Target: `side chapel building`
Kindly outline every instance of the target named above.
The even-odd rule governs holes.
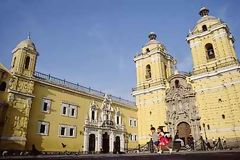
[[[11,149],[30,150],[34,144],[39,151],[59,151],[113,152],[114,148],[119,151],[125,151],[131,148],[136,148],[138,144],[145,144],[149,139],[149,126],[164,126],[174,136],[177,130],[181,138],[185,140],[191,133],[196,140],[201,136],[208,139],[224,137],[230,145],[239,145],[240,134],[240,65],[234,47],[234,39],[226,23],[218,18],[209,15],[209,10],[203,6],[199,13],[201,17],[186,38],[191,50],[193,62],[193,68],[191,73],[186,73],[174,71],[175,60],[167,51],[164,45],[157,41],[157,35],[151,31],[149,35],[149,40],[134,58],[136,64],[137,84],[132,93],[137,103],[132,102],[89,88],[35,71],[38,53],[34,42],[29,38],[20,42],[12,52],[12,61],[10,70],[0,64],[0,150]]]

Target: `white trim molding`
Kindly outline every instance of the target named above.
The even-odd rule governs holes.
[[[155,91],[160,90],[162,90],[166,88],[165,86],[156,86],[154,87],[149,88],[142,90],[137,90],[132,92],[133,97],[134,96],[144,94]]]
[[[240,67],[238,64],[237,66],[233,66],[219,70],[214,71],[205,73],[205,74],[198,75],[194,75],[190,77],[190,80],[196,80],[201,79],[207,77],[211,77],[219,74],[222,73],[234,70],[240,69]]]
[[[6,136],[1,136],[0,139],[3,140],[17,141],[26,141],[26,137],[18,137],[14,136],[10,137]]]

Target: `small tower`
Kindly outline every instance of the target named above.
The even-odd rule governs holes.
[[[226,23],[218,18],[209,15],[209,11],[206,7],[202,7],[199,12],[199,14],[201,17],[197,22],[194,28],[189,33],[187,37],[187,42],[189,43],[192,55],[193,63],[193,74],[201,74],[221,68],[229,66],[238,64],[236,55],[234,47],[234,39]]]
[[[35,45],[31,39],[29,34],[28,38],[20,42],[13,51],[12,50],[13,56],[11,66],[11,71],[13,74],[24,75],[22,76],[32,77],[34,73],[37,59],[38,53],[35,47]]]
[[[135,56],[134,61],[136,63],[137,71],[137,87],[140,87],[144,85],[147,85],[153,82],[158,81],[160,82],[158,83],[164,84],[165,80],[173,74],[173,65],[174,61],[172,56],[168,54],[168,53],[164,45],[157,41],[157,36],[154,32],[150,32],[149,37],[148,35],[149,40],[142,48],[140,53],[139,53]]]
[[[7,115],[10,115],[3,128],[2,133],[2,137],[15,137],[13,138],[8,138],[2,141],[0,141],[0,145],[4,146],[4,149],[8,149],[9,146],[11,149],[22,150],[26,149],[27,134],[28,122],[30,115],[30,110],[32,105],[32,101],[34,97],[33,93],[34,89],[34,77],[33,77],[35,69],[38,53],[36,49],[34,44],[29,35],[28,39],[21,41],[16,47],[13,51],[13,55],[11,67],[12,76],[9,82],[8,93],[8,99],[9,107]]]
[[[164,125],[164,121],[166,120],[166,116],[165,112],[166,106],[163,96],[165,96],[165,91],[167,79],[173,74],[174,68],[174,60],[172,56],[168,53],[164,45],[157,41],[157,36],[153,31],[148,35],[149,41],[142,47],[141,52],[134,57],[134,61],[136,65],[136,73],[137,81],[136,88],[133,89],[132,95],[136,97],[136,103],[138,110],[138,117],[139,143],[144,144],[148,141],[149,127],[152,125],[156,127],[160,125]]]

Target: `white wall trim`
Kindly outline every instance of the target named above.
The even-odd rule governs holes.
[[[16,136],[9,137],[5,136],[1,136],[0,139],[3,140],[17,141],[26,141],[26,137],[14,137]]]
[[[167,88],[164,86],[155,86],[157,87],[152,87],[142,90],[140,90],[138,91],[139,90],[132,92],[133,97],[134,96],[144,94],[154,91],[161,90]]]
[[[190,80],[196,80],[201,79],[207,77],[211,77],[216,75],[222,73],[238,69],[240,69],[240,68],[239,64],[238,66],[234,66],[227,68],[222,69],[220,70],[216,70],[211,72],[205,73],[207,74],[198,75],[194,76],[194,75],[190,77]]]

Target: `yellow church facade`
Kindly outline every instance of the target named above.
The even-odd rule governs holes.
[[[178,133],[180,138],[186,142],[191,133],[197,142],[201,136],[208,141],[214,139],[223,139],[227,141],[228,145],[239,146],[240,136],[240,105],[239,101],[240,97],[240,65],[234,47],[234,39],[226,23],[218,18],[209,15],[209,10],[203,6],[199,13],[201,17],[193,28],[189,33],[186,39],[190,47],[193,64],[193,68],[191,73],[178,72],[177,70],[174,70],[175,60],[167,51],[163,44],[156,40],[157,35],[154,33],[150,33],[149,40],[137,54],[134,59],[136,66],[137,84],[132,93],[135,97],[138,110],[138,120],[139,124],[138,129],[139,143],[143,144],[149,141],[149,130],[150,126],[165,126],[165,130],[170,132],[173,137]]]
[[[131,94],[135,97],[135,103],[111,95],[42,73],[36,71],[35,68],[39,54],[33,41],[29,38],[20,42],[12,52],[12,61],[10,70],[0,64],[0,150],[10,149],[15,150],[31,150],[34,146],[37,150],[51,152],[101,152],[105,153],[125,151],[133,148],[137,148],[139,144],[145,144],[150,140],[149,133],[150,127],[165,126],[165,130],[169,132],[174,137],[176,133],[185,141],[191,133],[197,141],[201,136],[208,140],[220,138],[226,139],[229,145],[239,145],[240,137],[240,65],[234,49],[234,39],[226,23],[215,17],[209,15],[209,10],[203,6],[199,13],[201,17],[186,38],[192,54],[193,68],[191,73],[179,72],[175,70],[176,61],[167,50],[165,46],[158,41],[155,33],[151,32],[148,36],[149,40],[133,58],[136,65],[136,86]]]

